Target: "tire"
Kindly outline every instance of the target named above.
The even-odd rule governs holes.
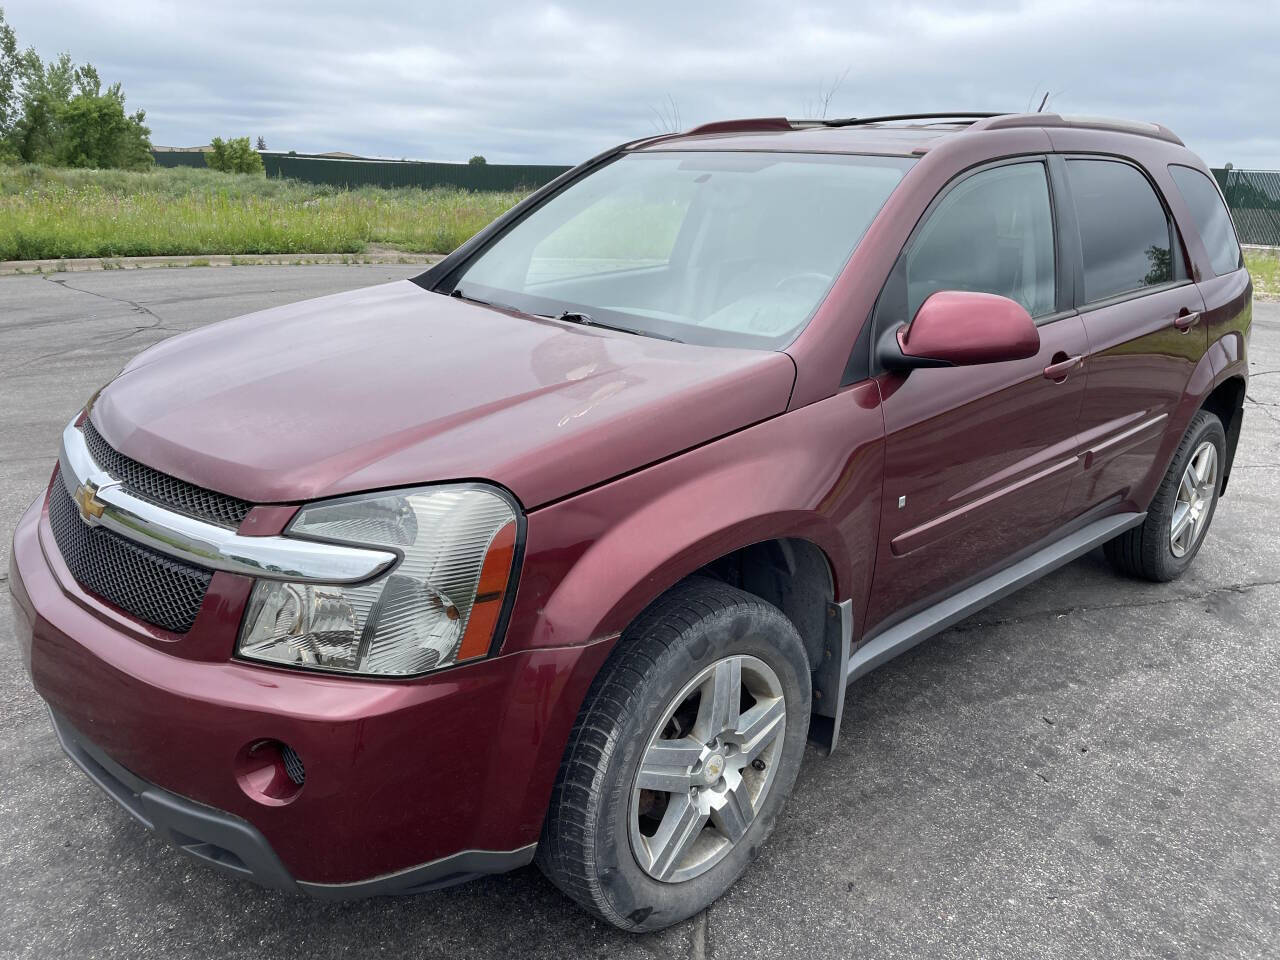
[[[750,594],[711,579],[691,577],[649,606],[625,631],[586,696],[557,777],[537,853],[537,863],[551,881],[586,910],[623,930],[641,932],[661,929],[700,912],[734,884],[768,837],[794,783],[804,752],[810,712],[811,682],[804,646],[794,626],[777,608]],[[742,715],[726,727],[716,705],[733,701],[715,694],[736,686]],[[662,844],[664,824],[687,824],[696,844]],[[697,809],[723,803],[697,828]],[[656,767],[654,757],[679,759],[675,766]],[[725,732],[707,742],[705,734],[715,727]],[[660,752],[673,746],[683,751],[679,756]],[[767,722],[773,738],[763,744]],[[703,751],[691,765],[693,750]]]
[[[1207,534],[1222,486],[1222,468],[1225,463],[1226,437],[1222,422],[1212,413],[1202,410],[1194,416],[1148,509],[1147,517],[1143,524],[1122,534],[1104,545],[1104,553],[1115,568],[1126,575],[1157,582],[1166,582],[1181,576],[1194,560]],[[1198,491],[1198,511],[1179,542],[1173,540],[1175,518],[1182,519],[1186,496],[1179,500],[1185,479],[1194,486],[1194,475],[1188,473],[1188,467],[1194,457],[1201,466],[1211,457],[1213,464],[1213,475]],[[1211,455],[1205,452],[1207,446],[1212,448]]]

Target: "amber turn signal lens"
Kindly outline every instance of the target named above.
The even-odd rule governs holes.
[[[483,563],[473,607],[456,659],[461,661],[483,656],[488,652],[501,611],[512,569],[516,542],[516,524],[512,522],[504,526],[494,535]]]

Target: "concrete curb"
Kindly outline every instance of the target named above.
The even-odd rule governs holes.
[[[259,255],[253,254],[187,256],[163,256],[104,258],[84,258],[0,261],[0,276],[10,275],[164,268],[210,267],[265,265],[362,264],[433,264],[443,259],[442,255],[378,251],[352,254],[314,253]]]

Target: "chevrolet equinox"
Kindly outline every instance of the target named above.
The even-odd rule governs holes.
[[[628,931],[656,930],[701,910],[733,884],[772,833],[809,742],[835,750],[848,684],[923,639],[1099,545],[1120,573],[1165,582],[1192,564],[1226,488],[1241,426],[1253,292],[1226,206],[1205,164],[1163,125],[1051,115],[943,114],[829,121],[737,120],[632,142],[582,164],[536,192],[421,276],[233,319],[162,342],[137,356],[67,424],[49,487],[16,527],[10,573],[22,657],[70,759],[143,825],[214,868],[278,889],[331,898],[421,891],[534,862],[583,908]]]

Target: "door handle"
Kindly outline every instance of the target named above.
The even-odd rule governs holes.
[[[1083,354],[1064,358],[1066,359],[1057,360],[1044,368],[1043,374],[1045,378],[1058,382],[1064,381],[1072,370],[1083,362]]]
[[[1199,322],[1201,315],[1199,311],[1183,312],[1173,319],[1173,326],[1177,329],[1184,332],[1188,331],[1192,328]]]

